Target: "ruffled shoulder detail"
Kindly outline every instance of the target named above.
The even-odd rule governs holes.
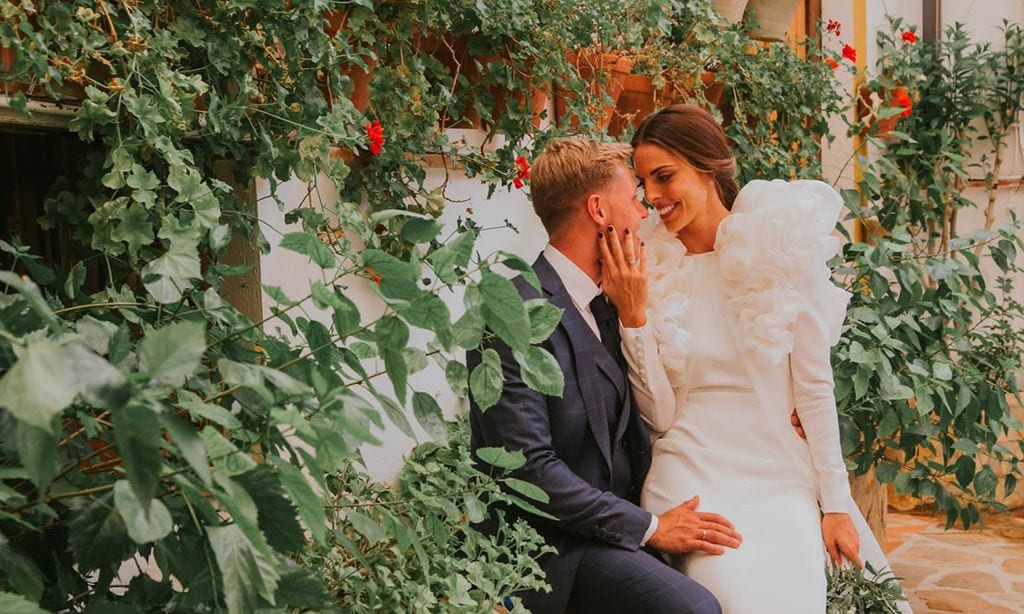
[[[656,215],[651,215],[640,227],[639,234],[646,244],[649,298],[647,315],[656,339],[660,358],[670,382],[680,385],[686,381],[686,365],[691,346],[689,327],[691,308],[689,293],[692,277],[689,273],[692,265],[685,256],[685,246],[661,224]]]
[[[719,227],[716,243],[727,302],[736,317],[741,348],[776,364],[793,350],[791,326],[802,311],[822,319],[833,345],[838,342],[850,294],[832,284],[827,261],[839,251],[839,239],[833,234],[842,206],[842,199],[832,187],[820,181],[755,180],[747,184],[737,196],[731,213]]]

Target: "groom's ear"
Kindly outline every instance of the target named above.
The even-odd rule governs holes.
[[[598,227],[603,227],[608,225],[610,218],[607,200],[603,198],[600,194],[595,192],[588,195],[585,202],[585,209],[587,216],[593,220]]]

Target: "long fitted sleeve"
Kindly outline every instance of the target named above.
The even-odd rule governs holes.
[[[796,410],[805,431],[818,481],[819,498],[824,512],[848,512],[850,492],[846,469],[841,449],[838,417],[834,394],[834,381],[831,367],[829,334],[824,319],[817,314],[803,312],[793,326],[793,348],[790,358],[794,399]]]
[[[655,434],[660,435],[670,428],[675,417],[677,406],[675,392],[660,359],[658,347],[652,325],[649,320],[644,326],[636,328],[620,327],[623,353],[628,365],[628,376],[637,406],[643,419]]]

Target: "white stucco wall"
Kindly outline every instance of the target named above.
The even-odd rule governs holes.
[[[441,219],[448,230],[454,229],[459,217],[471,217],[483,228],[503,226],[507,219],[519,232],[505,228],[483,231],[477,242],[476,251],[484,255],[504,250],[517,254],[531,262],[545,245],[547,237],[523,191],[498,189],[489,200],[486,186],[475,179],[469,181],[461,171],[449,171],[447,193],[450,201]],[[290,298],[306,296],[311,281],[323,280],[321,271],[304,256],[276,247],[261,259],[262,283],[281,287]],[[401,466],[402,457],[415,443],[385,419],[386,429],[375,433],[382,442],[381,446],[365,445],[361,448],[369,473],[381,481],[391,479]],[[431,361],[427,368],[410,376],[410,385],[415,389],[433,394],[447,415],[451,416],[465,409],[465,401],[457,399],[447,386],[443,370]],[[268,195],[268,184],[261,182],[257,185],[260,217],[264,232],[271,244],[276,245],[284,233],[301,230],[300,224],[285,225],[283,213]],[[365,323],[382,314],[383,306],[364,279],[345,280],[350,289],[349,297],[363,310]],[[290,209],[307,199],[307,185],[299,180],[293,180],[278,187],[278,194]],[[326,203],[334,202],[338,196],[328,180],[322,180],[319,189],[319,197]],[[425,331],[412,328],[410,346],[424,348],[430,337]],[[446,175],[443,168],[430,168],[427,181],[429,187],[442,185]],[[320,320],[330,327],[330,315],[310,305],[304,309],[303,315]],[[445,300],[456,319],[462,312],[461,295],[444,295]],[[453,130],[449,134],[454,139],[479,137],[469,131]],[[383,368],[382,362],[372,361],[365,366],[372,374]],[[267,316],[274,301],[264,294],[264,311]],[[419,429],[410,412],[410,421],[423,442],[428,439]],[[384,390],[392,390],[383,375],[376,384]],[[268,328],[277,326],[286,331],[286,326],[270,322]]]
[[[460,216],[470,215],[483,227],[502,226],[506,218],[519,232],[506,229],[487,231],[477,242],[479,252],[510,251],[532,261],[546,243],[546,234],[535,217],[524,192],[499,190],[488,200],[486,186],[456,170],[449,172],[447,194],[450,201],[442,219],[450,229]],[[946,1],[942,5],[943,22],[963,21],[979,37],[988,40],[1000,37],[996,28],[1004,17],[1020,21],[1024,15],[1024,0]],[[311,280],[320,278],[321,272],[304,257],[286,250],[275,249],[261,260],[263,284],[280,286],[290,297],[305,296]],[[402,456],[414,443],[391,425],[382,432],[376,433],[384,445],[362,447],[370,474],[381,480],[390,479],[400,467]],[[867,0],[868,48],[857,51],[865,54],[869,68],[875,61],[874,31],[887,27],[886,13],[902,16],[906,22],[921,26],[921,0]],[[838,136],[823,152],[824,176],[829,181],[842,177],[837,187],[853,187],[853,167],[848,163],[854,143],[845,136],[845,124],[835,118],[832,132]],[[416,389],[433,393],[448,416],[464,409],[464,401],[457,400],[448,389],[441,369],[431,362],[427,369],[410,377],[410,382]],[[855,44],[854,2],[847,0],[822,0],[823,19],[836,19],[843,24],[843,37],[830,39],[838,51],[844,43]],[[260,205],[259,213],[265,234],[275,246],[281,235],[299,229],[286,226],[275,202],[267,196],[267,184],[257,185]],[[353,280],[350,297],[363,309],[367,320],[380,313],[383,307],[364,281]],[[1024,211],[1024,194],[1018,187],[1001,190],[998,208],[1001,219],[1008,219],[1010,209]],[[307,198],[307,186],[298,180],[280,186],[279,195],[291,208]],[[434,168],[428,170],[428,183],[433,187],[445,181],[444,169]],[[479,140],[480,134],[473,131],[451,130],[449,136],[453,139]],[[964,213],[962,227],[975,227],[981,209]],[[321,184],[320,198],[330,203],[337,197],[326,181]],[[446,296],[454,317],[461,313],[461,296]],[[327,315],[310,307],[304,312],[307,316],[327,321]],[[853,76],[843,73],[841,87],[852,92]],[[412,345],[424,346],[426,335],[413,332]],[[981,189],[972,189],[969,194],[979,202],[985,200]],[[270,297],[264,297],[265,312],[269,315]],[[368,365],[368,369],[378,370],[381,365]]]

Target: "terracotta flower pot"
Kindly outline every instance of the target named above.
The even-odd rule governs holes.
[[[750,37],[756,40],[767,41],[784,41],[800,4],[800,0],[749,0],[745,15],[753,14],[758,25],[750,31]]]
[[[630,124],[634,129],[650,114],[655,110],[655,94],[652,77],[646,75],[630,74],[625,77],[623,89],[618,99],[615,112],[609,124],[609,134],[617,136],[623,133]]]
[[[716,0],[716,10],[730,23],[738,23],[742,18],[749,0]]]
[[[599,99],[605,96],[608,100],[595,116],[598,125],[607,127],[615,111],[615,105],[624,87],[626,78],[632,69],[633,60],[616,53],[604,53],[591,49],[567,52],[567,59],[573,65],[578,76],[590,84],[589,88],[591,96]],[[567,118],[568,103],[573,100],[575,95],[571,92],[555,87],[555,112],[556,120],[559,125],[576,127],[578,123],[577,117]]]
[[[660,93],[660,106],[665,106],[677,103],[684,103],[696,98],[696,79],[691,73],[682,78],[669,81],[662,89]],[[724,83],[717,80],[717,74],[712,71],[704,71],[699,75],[703,88],[704,98],[709,105],[719,107],[724,90]]]
[[[872,91],[866,87],[860,87],[858,101],[858,116],[868,118],[869,128],[865,130],[865,134],[873,125],[874,129],[874,136],[883,138],[889,135],[896,127],[901,116],[899,113],[889,117],[878,119],[871,98]],[[909,89],[904,86],[896,86],[880,94],[879,98],[884,101],[884,108],[891,109],[901,109],[905,108],[898,102],[902,99],[909,99]]]
[[[434,58],[447,68],[453,80],[460,75],[465,76],[468,81],[472,83],[478,76],[474,60],[468,53],[468,41],[462,37],[445,35],[440,37],[433,35],[422,36],[417,32],[413,32],[413,47]],[[473,100],[468,96],[463,99],[464,105],[461,114],[453,117],[444,113],[440,119],[443,128],[479,128],[482,123]]]

